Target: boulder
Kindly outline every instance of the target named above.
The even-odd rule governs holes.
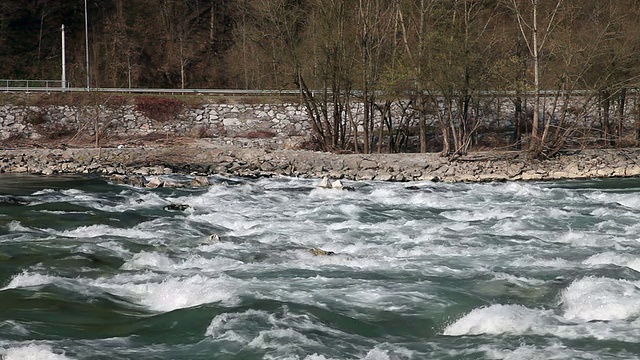
[[[110,179],[114,184],[122,185],[127,183],[127,177],[123,175],[117,174],[115,174],[111,176]]]
[[[328,189],[332,188],[332,186],[328,177],[323,177],[319,183],[315,186],[322,188]]]
[[[165,180],[162,185],[162,187],[171,188],[183,188],[185,185],[182,183],[173,181]]]
[[[155,176],[148,181],[145,186],[148,188],[155,188],[162,187],[164,183],[161,179]]]
[[[358,167],[362,170],[370,170],[377,169],[378,167],[378,163],[374,161],[366,159],[360,163],[360,167]]]
[[[132,175],[127,178],[126,183],[127,183],[132,186],[140,187],[144,187],[146,182],[146,180],[143,176],[139,175]]]

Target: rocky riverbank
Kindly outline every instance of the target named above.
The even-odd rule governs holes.
[[[216,146],[202,142],[194,144],[159,147],[142,147],[94,149],[85,148],[73,149],[22,149],[0,150],[0,173],[28,173],[49,175],[60,173],[68,173],[113,175],[117,174],[149,176],[176,173],[207,175],[217,174],[242,177],[290,176],[292,177],[392,181],[417,181],[424,180],[454,182],[516,181],[620,177],[640,176],[640,149],[584,150],[564,154],[551,160],[529,160],[520,152],[496,152],[474,153],[451,161],[436,154],[339,154],[294,150],[269,150],[228,146]]]

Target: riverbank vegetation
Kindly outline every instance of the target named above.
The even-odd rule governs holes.
[[[402,142],[416,135],[418,151],[435,150],[448,154],[460,154],[487,143],[490,134],[509,132],[495,145],[528,149],[534,157],[549,157],[566,147],[616,147],[636,144],[640,134],[640,57],[640,0],[608,0],[587,2],[579,0],[367,0],[244,0],[232,1],[198,0],[88,0],[91,87],[225,88],[298,90],[311,118],[314,142],[320,150],[367,152],[402,152]],[[60,24],[67,26],[67,61],[70,81],[81,85],[85,79],[83,1],[6,1],[0,3],[0,78],[57,78],[60,67]]]

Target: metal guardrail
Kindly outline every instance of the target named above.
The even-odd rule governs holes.
[[[66,87],[62,87],[62,80],[12,80],[0,79],[0,92],[85,92],[89,91],[94,92],[119,93],[176,94],[184,95],[189,94],[231,95],[299,95],[299,90],[254,90],[232,89],[176,89],[154,88],[93,88],[71,87],[68,82]]]
[[[155,88],[101,88],[71,87],[68,81],[65,88],[60,80],[12,80],[0,79],[0,92],[83,92],[126,93],[149,94],[161,94],[184,95],[190,94],[231,96],[236,95],[254,96],[299,95],[300,90],[254,90],[232,89],[177,89]],[[479,94],[490,96],[531,96],[535,94],[533,91],[483,91]],[[541,90],[539,95],[546,96],[562,95],[566,92],[555,90]],[[593,94],[594,90],[574,90],[567,92],[570,95],[584,95]],[[635,94],[638,90],[634,88],[628,88],[630,92]],[[356,95],[361,94],[361,91],[353,90],[352,94]],[[318,94],[322,91],[311,91]]]
[[[70,87],[71,85],[68,81],[64,82],[61,80],[20,80],[4,79],[0,79],[0,89],[17,89],[13,91],[17,91],[42,90],[49,91],[61,91],[65,89]]]

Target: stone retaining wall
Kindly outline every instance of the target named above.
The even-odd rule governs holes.
[[[18,137],[36,139],[46,136],[52,137],[57,133],[68,135],[83,131],[86,135],[94,136],[96,118],[102,131],[111,136],[124,137],[143,136],[153,133],[171,134],[177,136],[208,137],[230,137],[245,136],[250,133],[261,132],[274,137],[303,136],[309,133],[310,129],[305,110],[298,104],[283,103],[285,104],[206,104],[193,108],[184,108],[175,118],[168,121],[159,121],[146,116],[136,109],[135,105],[107,106],[26,106],[6,105],[0,106],[0,141]]]
[[[308,137],[311,133],[311,126],[305,107],[296,103],[273,103],[258,104],[234,103],[207,103],[195,106],[186,106],[178,113],[168,119],[152,119],[139,110],[135,105],[118,104],[104,105],[22,106],[9,104],[0,106],[0,141],[17,138],[39,139],[43,137],[55,138],[80,133],[91,137],[95,135],[95,125],[97,121],[102,136],[127,137],[143,136],[155,133],[194,137],[219,138],[235,138],[246,137],[252,133],[282,138],[294,136]],[[469,116],[490,128],[509,128],[514,126],[514,105],[511,98],[482,98],[481,104]],[[598,110],[595,99],[571,98],[566,120],[570,123],[581,121],[586,128],[598,126]],[[541,123],[548,120],[556,123],[562,115],[558,113],[563,108],[561,99],[557,104],[553,97],[542,97]],[[417,114],[408,108],[404,109],[397,103],[393,103],[391,110],[396,125],[410,126],[416,124]],[[637,97],[630,97],[626,107],[624,122],[630,124],[636,121]],[[347,118],[353,118],[362,135],[362,104],[356,103],[351,104]],[[443,117],[448,116],[443,103],[427,115],[427,125],[437,127],[439,111]],[[377,110],[374,114],[374,123],[378,125],[380,115]],[[612,108],[612,113],[619,110]]]

